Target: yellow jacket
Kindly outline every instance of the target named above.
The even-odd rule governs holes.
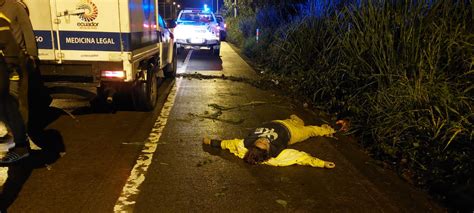
[[[317,167],[324,168],[324,161],[315,157],[314,157],[307,153],[293,149],[289,149],[287,148],[282,151],[278,156],[270,159],[262,163],[267,165],[274,166],[288,166],[296,164],[299,165],[308,165],[313,167]],[[244,145],[243,139],[235,139],[231,140],[221,140],[221,149],[228,149],[232,153],[240,158],[244,158],[245,154],[246,154],[247,150]]]

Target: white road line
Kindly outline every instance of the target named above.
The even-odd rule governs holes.
[[[120,196],[117,201],[114,207],[114,212],[133,212],[136,201],[134,200],[137,198],[140,191],[139,188],[144,181],[148,169],[152,162],[153,155],[156,150],[159,140],[166,125],[169,115],[174,103],[177,91],[181,82],[181,79],[177,79],[175,84],[171,90],[160,114],[156,121],[140,154],[135,164],[127,181],[124,186]]]
[[[178,74],[183,73],[185,73],[187,69],[187,67],[189,63],[191,56],[193,52],[193,50],[189,50],[189,51],[183,63],[183,65],[177,72]]]
[[[0,188],[2,188],[8,178],[8,167],[0,167]]]

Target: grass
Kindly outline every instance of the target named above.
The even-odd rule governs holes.
[[[472,20],[472,1],[466,1],[394,1],[363,0],[340,7],[330,7],[325,14],[313,15],[305,11],[305,16],[292,17],[286,22],[261,28],[262,37],[257,44],[251,34],[252,27],[259,27],[259,19],[270,20],[277,12],[261,12],[250,18],[234,20],[242,29],[235,28],[231,34],[243,45],[244,53],[264,67],[265,73],[286,78],[288,90],[305,98],[327,111],[341,117],[352,118],[354,135],[358,137],[363,145],[377,158],[391,162],[400,173],[409,172],[415,174],[410,181],[417,185],[433,192],[444,200],[456,199],[459,194],[454,192],[474,190],[473,182],[474,164],[474,143],[473,82],[474,78],[473,63],[474,38]],[[467,202],[456,206],[462,209],[463,205],[474,208]]]

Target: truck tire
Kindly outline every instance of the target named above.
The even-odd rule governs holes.
[[[149,111],[153,110],[156,104],[158,88],[157,81],[158,80],[154,72],[150,71],[154,69],[149,68],[147,72],[147,80],[145,81],[137,81],[137,82],[133,89],[132,96],[134,107],[136,110],[143,111]]]
[[[174,78],[176,77],[177,69],[177,48],[175,47],[173,51],[172,62],[166,66],[164,74],[166,78]]]
[[[216,56],[219,56],[220,54],[220,48],[216,49],[215,48],[211,48],[212,54]]]
[[[178,49],[177,47],[177,54],[179,55],[184,54],[185,50],[183,47],[179,47]]]

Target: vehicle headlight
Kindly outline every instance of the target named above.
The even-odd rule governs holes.
[[[174,29],[174,34],[176,39],[183,39],[185,35],[185,32],[183,28],[178,26]]]

